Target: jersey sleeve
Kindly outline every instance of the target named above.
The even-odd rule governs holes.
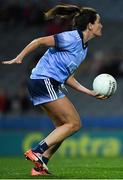
[[[73,33],[69,32],[61,32],[63,33],[56,34],[54,35],[55,43],[56,48],[63,50],[70,50],[72,46],[75,42],[75,37]]]

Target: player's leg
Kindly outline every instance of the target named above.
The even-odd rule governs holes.
[[[43,106],[48,112],[52,114],[54,118],[53,121],[56,122],[61,122],[61,126],[59,126],[47,136],[44,140],[39,143],[37,147],[33,148],[33,151],[36,153],[42,153],[42,154],[48,149],[52,146],[58,143],[59,143],[69,136],[71,135],[80,129],[81,125],[80,120],[80,118],[76,110],[73,105],[66,96],[63,98],[59,99],[55,101],[44,104]],[[36,160],[38,158],[35,158],[35,162]]]
[[[42,154],[48,149],[52,146],[58,143],[59,143],[69,136],[71,135],[80,129],[81,125],[80,120],[80,118],[75,108],[72,103],[71,103],[67,97],[65,97],[60,99],[59,99],[55,101],[44,104],[43,107],[50,113],[51,113],[54,118],[53,120],[54,122],[58,122],[60,121],[62,125],[58,127],[47,136],[43,141],[38,144],[39,145],[32,150],[36,153],[42,153]],[[33,160],[32,158],[31,160],[36,162],[38,159],[36,156],[35,160],[33,154],[32,156]]]

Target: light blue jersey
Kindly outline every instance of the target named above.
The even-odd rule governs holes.
[[[41,59],[39,61],[34,69],[32,70],[31,79],[42,79],[45,77],[53,78],[54,79],[61,83],[64,83],[67,78],[71,75],[72,75],[82,62],[85,58],[87,54],[87,44],[85,44],[83,43],[83,39],[82,32],[79,30],[72,30],[74,31],[70,31],[64,32],[54,35],[55,41],[56,46],[48,49]]]

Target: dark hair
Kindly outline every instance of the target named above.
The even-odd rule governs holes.
[[[70,21],[72,27],[70,28],[76,28],[81,30],[82,31],[86,30],[88,24],[90,23],[94,24],[95,21],[97,17],[97,11],[95,9],[88,7],[79,7],[75,5],[65,4],[61,4],[63,5],[58,5],[51,9],[47,12],[45,13],[45,17],[47,20],[52,19],[57,19],[55,18],[63,19],[67,19],[65,20]]]

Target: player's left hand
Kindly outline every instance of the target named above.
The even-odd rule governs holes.
[[[97,95],[96,98],[99,99],[105,100],[109,98],[109,96],[99,95]]]
[[[111,96],[100,95],[100,94],[95,92],[95,91],[92,90],[91,92],[94,98],[95,96],[97,99],[104,100],[109,98]]]
[[[96,98],[101,100],[105,100],[109,98],[109,96],[101,95],[97,93],[95,95]]]

